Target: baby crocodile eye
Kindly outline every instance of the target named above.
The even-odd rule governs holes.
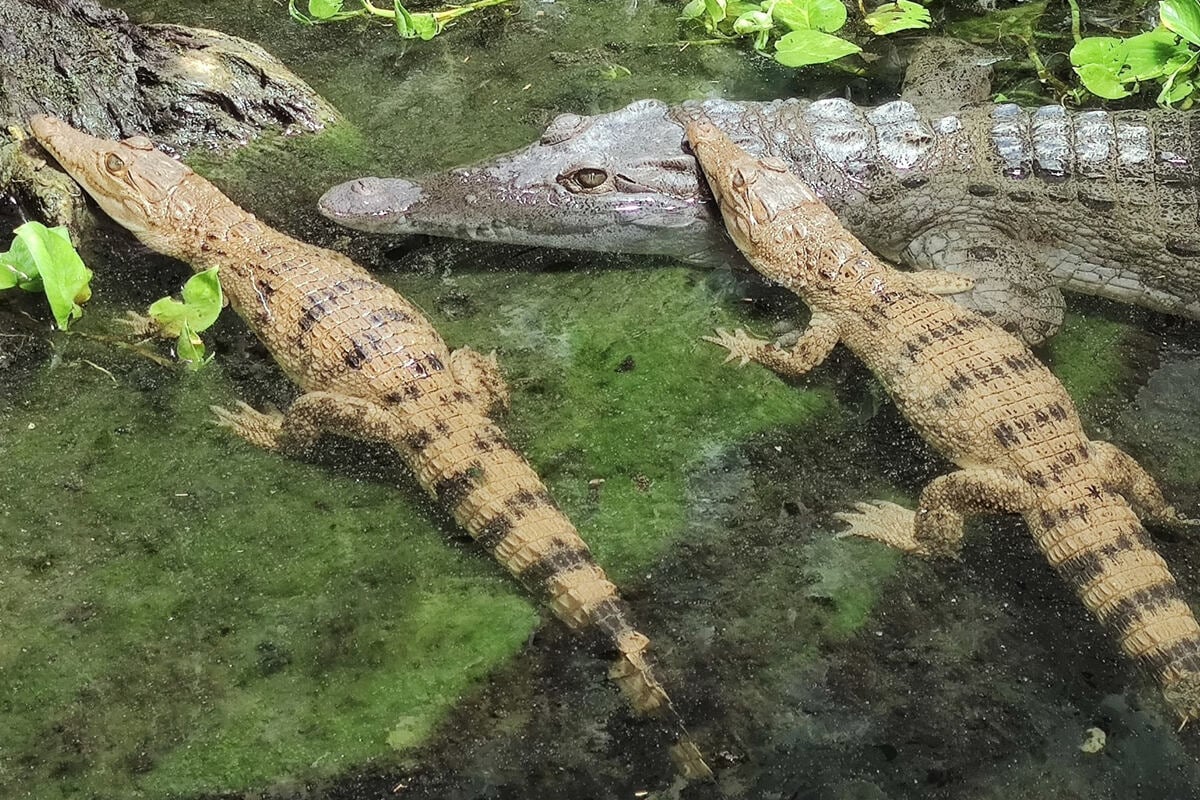
[[[597,188],[605,183],[608,177],[607,173],[603,170],[595,168],[581,168],[574,173],[574,177],[576,181],[582,188],[589,189]]]
[[[105,162],[105,166],[108,171],[115,173],[120,172],[125,169],[125,162],[121,157],[114,153],[109,153],[106,158]]]

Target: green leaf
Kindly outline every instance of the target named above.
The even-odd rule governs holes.
[[[1159,9],[1160,19],[1163,26],[1194,45],[1200,46],[1200,4],[1195,0],[1162,0]]]
[[[185,330],[196,332],[202,331],[211,326],[220,313],[223,298],[218,276],[218,268],[214,267],[191,277],[185,284],[182,291],[183,303],[166,296],[155,302],[149,307],[148,314],[156,323],[164,336],[182,336]]]
[[[1132,92],[1125,88],[1124,84],[1110,68],[1101,64],[1082,64],[1074,68],[1086,88],[1093,94],[1106,99],[1118,99],[1130,96]]]
[[[1089,37],[1082,39],[1073,46],[1070,52],[1069,57],[1071,64],[1077,67],[1089,64],[1107,66],[1113,74],[1120,70],[1125,61],[1125,42],[1119,39],[1111,37]]]
[[[1169,106],[1184,100],[1190,96],[1196,87],[1190,79],[1183,79],[1177,80],[1170,84],[1165,85],[1157,100],[1160,105],[1165,105]]]
[[[219,315],[224,300],[218,276],[218,268],[214,267],[192,276],[185,284],[181,293],[184,303],[190,310],[188,324],[195,332],[202,332],[211,326]]]
[[[779,39],[776,43],[775,59],[786,66],[795,67],[829,62],[848,55],[861,52],[861,48],[850,42],[835,36],[815,30],[797,30],[789,33]]]
[[[330,19],[342,10],[343,0],[309,0],[309,13],[314,19],[325,20]]]
[[[840,0],[780,0],[772,9],[771,13],[776,22],[792,31],[813,29],[828,32],[835,32],[845,25],[847,17],[846,8]]]
[[[199,369],[212,360],[212,356],[205,357],[205,347],[198,334],[185,324],[179,335],[176,344],[176,351],[177,357],[188,365],[190,369],[195,370]]]
[[[409,16],[409,21],[412,31],[422,40],[427,41],[433,38],[441,32],[443,28],[437,21],[436,16],[432,13],[416,13]]]
[[[698,19],[705,13],[706,9],[704,0],[689,0],[682,10],[678,19],[686,21]]]
[[[1135,80],[1140,81],[1159,77],[1174,71],[1191,57],[1191,50],[1185,45],[1180,44],[1175,34],[1163,28],[1158,28],[1152,31],[1134,36],[1125,40],[1125,65],[1118,74],[1126,82]]]
[[[66,227],[49,228],[38,222],[27,222],[14,230],[15,236],[12,248],[0,258],[0,288],[18,286],[29,291],[41,291],[45,293],[58,327],[67,331],[71,322],[83,314],[80,304],[91,297],[90,282],[93,273],[83,263],[71,242]]]
[[[931,24],[931,17],[927,8],[911,0],[899,0],[893,3],[887,3],[878,7],[863,19],[871,31],[877,35],[887,35],[904,30],[929,28]]]
[[[394,22],[397,32],[400,37],[405,39],[416,38],[417,34],[414,28],[411,13],[406,9],[401,0],[394,0]]]
[[[709,18],[714,23],[720,22],[726,18],[726,0],[704,0],[704,4]]]
[[[769,31],[773,27],[772,16],[761,11],[750,11],[742,14],[733,22],[733,30],[736,34],[743,35],[765,31]]]

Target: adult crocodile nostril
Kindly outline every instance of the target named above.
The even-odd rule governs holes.
[[[356,227],[353,221],[384,220],[395,222],[404,219],[414,204],[424,197],[421,185],[404,179],[368,177],[345,182],[329,189],[318,201],[319,209],[323,215],[335,221]]]

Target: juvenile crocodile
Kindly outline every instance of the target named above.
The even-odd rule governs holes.
[[[989,512],[1021,513],[1045,557],[1118,640],[1123,651],[1155,676],[1169,705],[1186,720],[1200,718],[1200,627],[1133,510],[1158,523],[1189,524],[1165,501],[1155,481],[1128,455],[1110,443],[1088,440],[1065,388],[1022,342],[979,315],[937,296],[965,288],[963,276],[938,271],[902,272],[885,265],[848,232],[818,196],[778,158],[753,158],[711,123],[697,119],[686,132],[717,199],[731,238],[759,273],[798,294],[812,310],[812,320],[798,342],[788,350],[738,331],[707,337],[743,364],[754,360],[789,378],[801,376],[825,359],[839,341],[868,365],[910,423],[960,470],[936,478],[922,490],[916,512],[888,502],[858,503],[857,512],[838,515],[852,525],[846,533],[875,539],[905,551],[926,556],[952,556],[960,550],[965,515]]]
[[[694,160],[682,147],[682,119],[697,108],[751,154],[778,156],[827,202],[856,236],[882,257],[915,267],[967,272],[976,277],[976,288],[956,300],[988,315],[1033,344],[1052,334],[1062,321],[1064,288],[1200,320],[1200,231],[1197,226],[1196,115],[1168,111],[1070,112],[1057,105],[1027,110],[1012,104],[972,106],[952,112],[930,110],[919,83],[901,100],[863,109],[843,99],[736,102],[715,99],[674,108],[649,99],[597,117],[563,113],[552,121],[536,144],[476,165],[431,175],[419,180],[364,178],[332,187],[319,202],[323,214],[352,228],[387,233],[423,233],[481,240],[632,253],[664,254],[689,261],[725,263],[729,255]]]
[[[41,116],[31,120],[35,137],[96,201],[104,211],[154,250],[189,263],[197,271],[219,266],[221,284],[232,305],[304,393],[281,415],[264,415],[243,404],[238,411],[215,409],[221,421],[252,443],[277,451],[305,447],[327,432],[390,443],[411,468],[421,486],[453,512],[455,520],[526,586],[544,592],[554,613],[572,629],[598,632],[615,657],[610,673],[636,711],[650,715],[676,740],[671,754],[686,778],[710,774],[654,672],[647,637],[633,627],[628,609],[542,481],[490,418],[488,412],[507,403],[507,391],[494,359],[462,347],[452,352],[416,307],[341,254],[299,242],[269,228],[221,194],[216,187],[138,136],[116,143],[80,133],[58,119]]]

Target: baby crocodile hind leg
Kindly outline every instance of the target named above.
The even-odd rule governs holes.
[[[739,366],[743,366],[751,361],[758,363],[787,378],[799,378],[823,362],[839,341],[839,332],[835,321],[831,316],[818,312],[813,314],[808,326],[797,342],[790,348],[782,348],[769,341],[752,337],[740,328],[732,333],[724,329],[718,329],[715,336],[702,337],[704,341],[711,342],[729,350],[725,361],[739,359]]]
[[[285,452],[299,452],[310,446],[325,432],[365,440],[399,442],[409,433],[395,415],[369,401],[334,393],[315,391],[298,397],[285,412],[261,412],[240,401],[235,409],[212,406],[218,425],[229,428],[240,437],[257,446],[270,450]]]
[[[998,230],[985,225],[949,222],[926,230],[911,242],[904,254],[905,261],[918,269],[946,271],[970,276],[974,281],[974,288],[953,297],[954,302],[982,314],[1033,346],[1054,335],[1062,325],[1065,306],[1063,295],[1053,281],[1052,271],[1038,262],[1028,248]]]
[[[1156,480],[1132,457],[1111,443],[1102,441],[1089,441],[1088,446],[1091,458],[1096,461],[1100,474],[1107,476],[1109,487],[1126,499],[1144,521],[1169,527],[1200,526],[1200,520],[1185,517],[1166,501]]]
[[[929,483],[922,492],[916,512],[890,502],[858,503],[854,512],[838,512],[835,517],[850,524],[848,529],[839,533],[839,537],[860,536],[878,541],[911,554],[929,557],[956,557],[960,549],[966,516],[983,513],[1021,513],[1036,503],[1036,491],[1018,475],[999,469],[966,469],[938,477]]]

